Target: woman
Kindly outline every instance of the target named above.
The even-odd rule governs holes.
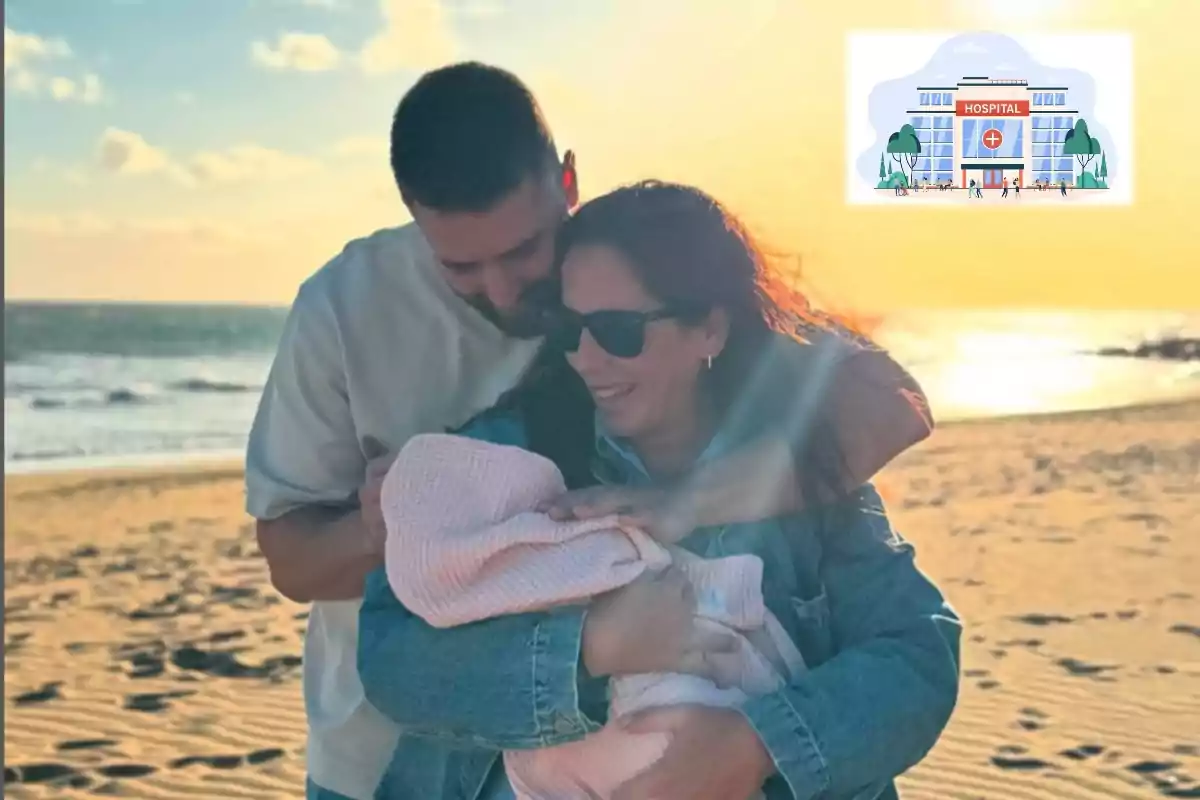
[[[799,319],[742,227],[708,196],[689,187],[643,182],[585,204],[565,226],[561,241],[562,307],[552,315],[547,347],[520,386],[458,432],[465,436],[530,449],[554,460],[572,488],[601,483],[636,485],[667,479],[685,481],[693,468],[778,424],[804,425],[809,400],[772,393],[771,377],[811,354],[787,341]],[[691,732],[679,740],[738,744],[690,757],[667,751],[661,771],[633,781],[629,796],[664,796],[664,786],[684,797],[720,797],[762,788],[768,798],[894,796],[893,778],[925,756],[946,723],[957,699],[959,623],[939,592],[914,566],[912,551],[889,527],[876,493],[867,486],[848,497],[838,495],[840,460],[830,437],[814,429],[801,449],[807,474],[817,476],[805,489],[808,511],[740,524],[698,527],[679,544],[705,558],[749,552],[763,557],[763,598],[798,646],[810,671],[777,692],[750,699],[740,710],[696,717],[722,733],[705,738]],[[396,601],[382,569],[369,578],[360,619],[359,669],[368,700],[404,730],[378,798],[511,798],[499,751],[545,747],[576,740],[604,725],[607,677],[671,669],[702,671],[686,608],[671,600],[685,595],[641,581],[585,606],[506,616],[447,630],[428,627]]]

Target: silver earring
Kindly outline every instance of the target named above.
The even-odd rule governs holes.
[[[712,369],[713,359],[714,358],[710,355],[706,358],[707,363],[707,367],[710,371]]]

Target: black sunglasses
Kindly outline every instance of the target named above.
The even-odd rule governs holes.
[[[678,311],[666,308],[646,312],[627,310],[600,310],[584,314],[561,308],[552,314],[547,340],[550,345],[565,352],[575,352],[579,349],[582,333],[586,329],[601,348],[614,357],[623,358],[635,358],[641,354],[645,345],[645,331],[648,324],[655,321],[675,318],[680,315]]]

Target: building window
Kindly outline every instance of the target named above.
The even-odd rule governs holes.
[[[1048,172],[1034,172],[1034,181],[1052,182],[1052,173]]]
[[[1074,122],[1074,118],[1070,116],[1056,116],[1052,118],[1054,128],[1052,135],[1054,144],[1052,157],[1057,158],[1061,158],[1063,154],[1065,138],[1073,127]]]
[[[935,172],[932,176],[933,181],[940,183],[950,182],[953,181],[953,171],[947,171],[945,172]]]
[[[1074,159],[1070,157],[1056,159],[1055,171],[1064,171],[1071,172],[1074,168]]]
[[[925,106],[929,105],[930,96],[928,92],[921,92],[919,96],[919,103],[921,106]]]
[[[1055,94],[1055,105],[1060,106],[1064,106],[1066,103],[1066,97],[1065,93],[1060,93]]]
[[[1034,93],[1032,97],[1032,106],[1041,106],[1041,93]]]
[[[1032,126],[1034,130],[1049,129],[1053,128],[1053,122],[1052,118],[1045,116],[1040,115],[1032,117]]]
[[[928,116],[912,116],[910,122],[915,130],[932,129],[932,117]]]
[[[933,141],[936,143],[953,143],[953,130],[935,130],[934,132]]]
[[[1055,149],[1053,144],[1048,143],[1042,144],[1036,143],[1038,141],[1036,135],[1035,136],[1035,144],[1033,145],[1032,154],[1035,158],[1052,158],[1055,154]]]
[[[940,173],[948,173],[953,170],[953,158],[935,158],[933,161],[933,169]]]
[[[1018,159],[1023,158],[1024,146],[1024,122],[1018,118],[1001,118],[999,119],[968,119],[964,120],[962,153],[965,158],[989,158]],[[1001,134],[998,147],[987,147],[982,139],[993,129]]]
[[[933,118],[933,125],[934,129],[944,129],[952,131],[953,125],[954,117],[950,115],[938,115]]]
[[[931,159],[927,157],[921,157],[917,159],[913,172],[922,174],[930,171],[930,165]]]
[[[953,157],[953,144],[934,143],[928,148],[930,156],[937,157]]]
[[[947,106],[952,105],[952,95],[948,92],[944,92],[942,95],[942,105]]]
[[[1052,171],[1052,165],[1053,163],[1051,159],[1043,159],[1039,158],[1034,160],[1033,164],[1033,168],[1036,173],[1048,173]]]

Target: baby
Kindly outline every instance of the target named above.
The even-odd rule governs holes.
[[[564,478],[552,462],[530,451],[444,434],[428,434],[412,438],[389,469],[382,488],[382,508],[387,527],[386,570],[391,588],[404,607],[434,627],[450,627],[490,618],[581,602],[631,583],[645,572],[676,564],[689,578],[696,594],[698,622],[737,634],[739,673],[730,688],[721,688],[705,678],[678,673],[619,676],[610,681],[608,725],[573,743],[540,749],[504,752],[505,770],[519,800],[561,800],[565,798],[607,798],[622,783],[651,765],[665,750],[668,734],[632,734],[616,724],[624,717],[649,708],[685,704],[735,708],[750,695],[771,692],[804,668],[802,657],[777,620],[765,609],[761,589],[763,563],[753,554],[705,560],[678,548],[665,548],[641,531],[619,526],[614,518],[560,523],[533,509],[565,492]]]

